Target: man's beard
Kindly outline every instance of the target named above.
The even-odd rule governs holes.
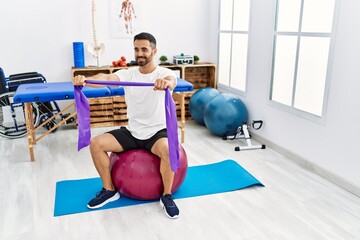
[[[138,64],[139,66],[143,66],[147,65],[150,61],[147,57],[138,57],[137,60]],[[140,62],[138,60],[140,59],[144,60]]]

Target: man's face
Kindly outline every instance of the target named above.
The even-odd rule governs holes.
[[[135,58],[139,65],[140,66],[144,66],[148,64],[149,62],[153,61],[153,57],[155,56],[156,52],[156,48],[153,49],[151,46],[149,41],[147,40],[135,40],[134,45],[134,50]]]

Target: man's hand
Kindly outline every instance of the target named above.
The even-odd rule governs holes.
[[[86,85],[85,80],[86,79],[85,76],[82,75],[78,75],[74,77],[72,83],[73,81],[73,85],[85,86]]]
[[[156,79],[154,83],[154,90],[163,90],[167,88],[168,86],[170,89],[171,83],[172,85],[171,81],[170,81],[166,79],[158,78],[160,79]]]

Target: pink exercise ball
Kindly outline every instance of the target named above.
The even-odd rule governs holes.
[[[111,153],[110,157],[111,163],[111,172],[113,183],[114,185],[121,194],[130,198],[141,200],[152,200],[159,199],[163,192],[163,186],[160,171],[160,158],[146,150],[140,149],[136,149],[120,153]],[[180,162],[180,167],[175,174],[172,189],[172,193],[176,191],[180,187],[184,180],[187,172],[188,165],[186,153],[182,146],[179,144]]]

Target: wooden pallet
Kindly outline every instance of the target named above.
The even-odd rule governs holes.
[[[114,120],[113,101],[112,97],[105,97],[103,98],[93,98],[89,99],[90,109],[90,126],[93,127],[104,127],[113,126],[113,124],[111,124]]]

